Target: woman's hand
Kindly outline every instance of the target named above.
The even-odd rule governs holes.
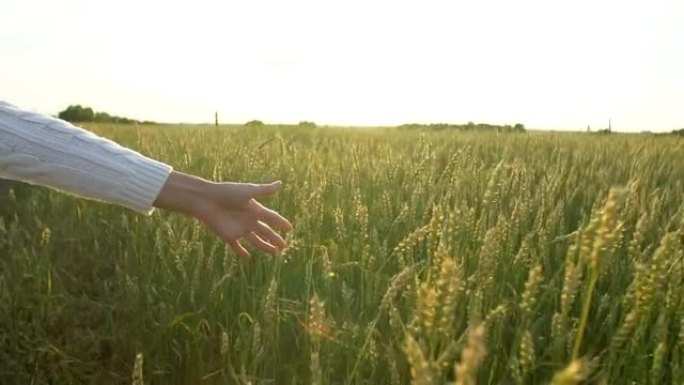
[[[231,246],[234,252],[242,258],[246,258],[250,255],[246,248],[241,244],[241,240],[246,240],[256,248],[274,255],[286,246],[286,242],[271,226],[287,232],[291,230],[292,226],[289,221],[276,212],[260,204],[256,199],[275,194],[281,185],[280,181],[269,184],[226,183],[214,183],[186,174],[173,171],[154,204],[157,207],[183,213],[199,219],[213,232]]]

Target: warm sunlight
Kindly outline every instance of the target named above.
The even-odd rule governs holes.
[[[684,0],[578,0],[574,1],[500,0],[256,0],[190,1],[0,0],[0,384],[337,385],[479,385],[684,384],[684,4]]]

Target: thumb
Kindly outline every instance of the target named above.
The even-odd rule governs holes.
[[[282,185],[282,181],[277,181],[267,184],[255,184],[251,185],[251,195],[254,197],[258,197],[269,196],[275,194],[279,190]]]

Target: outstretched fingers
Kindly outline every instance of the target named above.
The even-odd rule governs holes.
[[[270,254],[275,255],[277,254],[278,250],[275,246],[267,242],[254,233],[247,234],[245,237],[252,245],[261,250]]]
[[[274,226],[286,232],[292,230],[292,224],[285,218],[281,215],[275,211],[268,208],[256,201],[254,201],[255,206],[256,204],[257,210],[258,220],[272,226]]]
[[[267,184],[249,184],[250,192],[251,197],[255,198],[273,195],[279,190],[282,185],[282,181],[277,181]]]
[[[264,223],[260,221],[256,223],[256,228],[255,232],[263,239],[280,249],[285,248],[287,245],[286,241],[276,232],[269,226]]]
[[[234,252],[242,259],[248,259],[250,256],[250,254],[239,241],[240,240],[228,240],[227,242],[231,247]]]

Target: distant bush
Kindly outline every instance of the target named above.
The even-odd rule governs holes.
[[[684,136],[684,128],[678,130],[674,130],[670,133],[673,135],[682,136]]]
[[[93,109],[89,107],[85,107],[85,108],[80,105],[70,105],[63,111],[59,112],[58,117],[61,119],[72,122],[89,122],[94,120],[95,115]]]
[[[245,127],[255,128],[253,127],[262,127],[266,125],[261,121],[259,120],[252,120],[244,124]]]
[[[308,121],[301,121],[298,123],[298,127],[307,128],[316,128],[317,126],[314,122]]]
[[[612,130],[611,130],[607,128],[606,129],[602,129],[595,132],[595,134],[606,135],[613,134]]]

